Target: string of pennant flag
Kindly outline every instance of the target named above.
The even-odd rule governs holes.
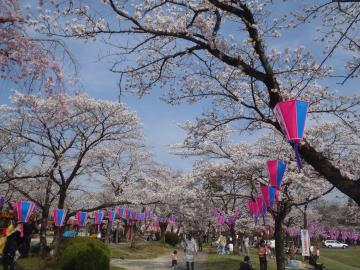
[[[117,211],[113,209],[108,209],[106,212],[108,220],[112,223],[115,219],[117,214],[119,218],[125,219],[131,223],[145,221],[151,221],[165,223],[172,223],[176,222],[176,216],[174,215],[164,217],[156,215],[154,212],[150,211],[140,212],[136,212],[135,210],[126,208],[118,208]],[[53,211],[55,226],[63,226],[65,215],[66,217],[66,210],[62,209],[54,209]],[[88,212],[80,211],[76,213],[76,220],[78,226],[83,227],[87,225]],[[104,218],[104,210],[98,210],[93,212],[94,220],[94,224],[99,227],[102,222]]]
[[[118,208],[117,210],[111,209],[106,210],[106,213],[102,210],[98,210],[93,212],[93,216],[94,220],[93,224],[97,225],[99,229],[102,222],[106,214],[109,221],[112,222],[116,219],[116,213],[120,218],[125,219],[131,223],[145,221],[151,221],[165,223],[172,223],[176,222],[176,216],[174,215],[164,217],[156,215],[153,211],[138,212],[132,209],[126,208]],[[19,201],[11,204],[13,209],[16,213],[18,222],[21,223],[21,228],[23,228],[23,224],[28,222],[31,216],[35,210],[35,204],[30,201]],[[59,227],[63,226],[67,214],[67,210],[63,209],[53,209],[53,217],[55,226]],[[78,211],[75,216],[76,218],[76,223],[79,227],[83,227],[87,225],[89,215],[88,212],[82,211]],[[6,201],[5,196],[0,196],[0,209],[5,205]]]
[[[360,237],[359,233],[352,229],[348,230],[340,230],[336,228],[328,228],[324,225],[315,223],[311,223],[308,227],[309,235],[311,238],[315,238],[318,239],[321,237],[326,239],[330,239],[329,238],[334,240],[341,239],[344,241],[347,239],[357,241]],[[296,237],[301,235],[301,228],[299,227],[286,227],[285,230],[288,235],[292,237]]]
[[[297,146],[303,141],[304,137],[305,123],[309,106],[309,102],[297,99],[289,100],[277,103],[273,112],[278,122],[285,137],[293,148],[299,172],[302,170],[302,164]],[[254,219],[255,224],[258,224],[259,216],[263,216],[263,225],[265,225],[265,216],[268,211],[273,214],[272,209],[279,199],[278,191],[281,191],[281,186],[286,170],[287,166],[285,162],[281,160],[270,160],[266,162],[266,167],[269,179],[269,184],[260,186],[260,195],[253,197],[248,200],[248,209],[251,215]]]
[[[234,225],[239,218],[240,220],[241,214],[241,212],[238,208],[234,214],[229,216],[223,213],[218,209],[217,208],[213,208],[212,211],[214,216],[216,217],[217,221],[221,223],[222,225],[226,224],[230,225]]]
[[[301,160],[298,149],[299,144],[304,140],[305,123],[308,111],[309,103],[310,102],[298,99],[294,99],[277,103],[273,111],[276,119],[281,129],[284,136],[293,148],[297,165],[300,173],[303,166]],[[270,160],[266,162],[266,167],[269,180],[269,185],[260,185],[260,190],[258,191],[256,196],[252,196],[247,202],[247,206],[251,217],[253,217],[255,224],[259,222],[259,217],[263,217],[263,225],[265,225],[265,216],[267,212],[273,213],[272,209],[279,200],[279,193],[281,190],[281,186],[286,170],[287,166],[284,161],[276,159],[277,160]],[[215,216],[219,222],[223,224],[223,216],[215,214]]]

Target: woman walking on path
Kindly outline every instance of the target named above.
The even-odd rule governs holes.
[[[267,270],[267,255],[270,254],[270,250],[269,249],[266,245],[264,240],[261,240],[260,243],[257,253],[259,257],[260,265],[260,270]]]
[[[246,234],[245,237],[243,239],[244,252],[246,256],[250,256],[249,247],[250,244],[249,243],[250,241],[248,236]]]
[[[191,266],[191,270],[194,270],[194,258],[198,251],[197,243],[196,242],[192,235],[190,234],[185,240],[185,245],[184,250],[185,248],[185,254],[186,266],[187,270],[190,270],[190,266]]]

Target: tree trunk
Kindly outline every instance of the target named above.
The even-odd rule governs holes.
[[[165,243],[165,235],[167,227],[168,224],[165,222],[159,222],[160,230],[161,237],[160,240],[162,243]]]
[[[347,195],[351,198],[360,206],[360,181],[356,181],[352,180],[343,174],[341,172],[338,168],[333,165],[329,159],[325,157],[322,153],[316,151],[309,143],[305,142],[299,146],[299,151],[304,160],[313,166],[316,171],[320,173],[323,177],[338,189],[342,192]]]
[[[50,203],[50,197],[52,185],[52,181],[49,179],[47,183],[47,185],[45,193],[44,206],[42,209],[41,215],[42,215],[41,221],[41,225],[39,233],[40,239],[40,253],[42,257],[46,257],[47,256],[49,252],[49,248],[47,244],[47,238],[46,240],[47,233],[47,229],[49,214],[51,201]]]
[[[304,225],[304,229],[307,229],[308,228],[307,213],[308,204],[305,204],[304,206],[303,219]]]
[[[117,245],[119,242],[119,234],[120,230],[120,226],[119,222],[116,226],[115,235],[115,239],[114,241]]]
[[[234,254],[239,254],[238,242],[236,238],[236,236],[235,225],[231,225],[230,228],[230,235],[232,239],[233,243],[233,250]]]
[[[46,240],[47,232],[47,226],[49,214],[49,208],[45,209],[43,209],[42,213],[42,217],[40,231],[39,230],[40,242],[40,253],[42,257],[46,257],[48,255],[49,249],[47,243],[47,238]]]
[[[63,227],[56,227],[56,229],[54,233],[54,239],[52,244],[53,252],[53,256],[55,260],[59,257],[59,249],[62,237]]]
[[[131,244],[130,247],[132,248],[136,248],[136,234],[137,228],[136,223],[130,228],[130,232],[132,230]]]
[[[54,237],[52,245],[53,247],[53,256],[55,259],[58,258],[59,254],[59,249],[60,243],[62,239],[62,231],[63,227],[59,227],[61,228],[57,228],[55,234],[54,232]],[[65,203],[67,189],[63,185],[61,188],[60,186],[58,205],[58,209],[64,209]],[[68,220],[68,217],[65,217],[65,225]]]
[[[61,186],[60,189],[59,194],[58,207],[59,209],[63,209],[65,204],[66,197],[66,193],[67,191],[66,187]]]
[[[110,235],[112,227],[112,222],[108,221],[105,235],[105,243],[110,243]]]
[[[180,222],[177,227],[176,234],[179,235],[181,226]]]
[[[125,219],[124,232],[124,237],[126,241],[130,239],[128,239],[128,234],[131,227],[128,221],[126,220]]]
[[[286,259],[285,256],[285,248],[284,244],[285,236],[283,227],[283,223],[287,214],[288,214],[289,210],[290,210],[286,202],[278,202],[277,212],[275,216],[275,230],[274,234],[275,238],[275,246],[276,260],[277,270],[285,270]]]

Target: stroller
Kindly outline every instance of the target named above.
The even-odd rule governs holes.
[[[309,259],[309,263],[310,265],[315,267],[316,270],[326,270],[325,266],[322,264],[318,264],[317,262],[317,258],[315,256],[311,255],[310,255]]]

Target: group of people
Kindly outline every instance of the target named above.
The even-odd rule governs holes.
[[[239,236],[237,234],[235,241],[237,241],[237,246],[239,250],[237,250],[245,255],[244,259],[240,265],[240,270],[249,270],[253,269],[252,264],[250,260],[250,246],[258,246],[258,250],[257,253],[259,257],[260,263],[260,270],[267,270],[267,263],[268,257],[272,252],[272,248],[275,252],[275,241],[271,240],[266,243],[263,239],[258,243],[256,237],[251,238],[246,234]],[[232,254],[234,251],[234,243],[232,237],[227,237],[223,234],[220,234],[219,238],[213,243],[217,248],[217,254],[222,255]]]
[[[185,253],[186,269],[189,270],[194,270],[195,266],[195,257],[199,250],[197,242],[193,236],[191,235],[193,234],[188,234],[187,236],[183,237],[180,244]],[[174,250],[172,254],[171,255],[171,269],[177,270],[178,263],[177,254],[177,250]]]
[[[10,224],[6,231],[6,236],[1,237],[0,246],[0,253],[2,253],[2,262],[4,270],[13,270],[15,266],[15,259],[20,258],[28,257],[30,252],[31,240],[33,232],[37,230],[37,228],[33,220],[28,223],[22,224],[23,228],[21,230],[21,225],[19,224],[15,226],[14,224]]]
[[[267,270],[268,258],[271,253],[271,251],[268,245],[265,241],[266,240],[260,240],[257,251],[257,254],[259,258],[260,268],[260,270]],[[252,270],[254,269],[250,260],[250,256],[248,255],[247,254],[244,258],[244,260],[240,263],[240,267],[239,270]]]
[[[260,240],[257,251],[257,254],[259,258],[260,270],[267,270],[268,259],[271,255],[275,254],[275,240],[270,240],[266,241],[264,240]],[[317,269],[322,269],[322,266],[319,268],[317,262],[320,256],[320,251],[318,245],[314,246],[311,246],[310,249],[309,264],[313,266]],[[252,270],[253,268],[250,259],[249,255],[246,255],[243,262],[241,262],[239,270]],[[291,245],[287,252],[289,261],[296,259],[297,251],[295,245]]]
[[[221,255],[229,254],[233,253],[234,246],[233,241],[231,237],[227,238],[225,235],[221,234],[216,242],[217,248],[217,253]]]
[[[193,236],[189,234],[181,240],[181,246],[183,249],[185,254],[186,268],[188,270],[194,270],[195,262],[195,256],[199,251],[197,242]],[[267,244],[263,239],[259,243],[255,243],[255,245],[258,245],[258,249],[257,253],[259,257],[260,263],[260,270],[267,270],[267,265],[268,257],[271,253],[271,246],[276,244],[270,241]],[[218,251],[218,254],[226,254],[233,253],[234,249],[234,243],[232,238],[230,237],[227,238],[225,235],[221,234],[216,242]],[[252,264],[250,260],[250,240],[249,236],[243,236],[242,239],[242,251],[246,254],[243,261],[240,265],[240,270],[253,270]],[[177,257],[178,253],[176,249],[171,255],[171,269],[177,269],[178,262]]]
[[[232,254],[234,251],[234,243],[238,243],[237,244],[238,251],[244,255],[244,258],[240,265],[239,270],[254,270],[250,257],[250,247],[257,247],[257,255],[259,259],[260,270],[267,270],[268,262],[270,257],[275,257],[275,240],[270,240],[258,239],[256,236],[252,237],[246,234],[236,236],[235,242],[232,237],[228,237],[224,234],[220,234],[216,241],[212,242],[214,246],[216,246],[218,255],[223,255]],[[181,245],[184,250],[187,270],[194,270],[194,257],[197,253],[199,251],[197,241],[190,234],[181,241]],[[315,246],[311,246],[310,251],[309,264],[316,267],[320,254],[319,248],[316,244]],[[286,252],[288,256],[287,257],[289,261],[296,259],[298,251],[293,243]],[[172,266],[171,264],[172,269],[177,269],[177,251],[175,251],[171,254]]]
[[[226,237],[225,235],[221,234],[215,243],[216,247],[217,245],[217,250],[218,254],[222,255],[231,254],[234,252],[234,242],[232,237]],[[238,246],[240,252],[244,253],[247,257],[248,256],[250,255],[249,251],[250,247],[250,237],[247,235],[242,236],[244,237],[239,237],[237,234],[235,241],[237,241],[237,248]]]

